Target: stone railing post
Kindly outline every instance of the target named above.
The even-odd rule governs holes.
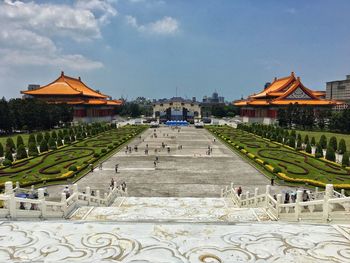
[[[329,214],[331,211],[331,210],[330,206],[328,202],[331,197],[332,197],[334,189],[332,184],[327,184],[325,189],[325,193],[323,203],[323,218],[322,218],[324,222],[327,222],[330,218],[329,219]]]
[[[128,188],[126,187],[125,189],[124,196],[128,196]]]
[[[230,185],[230,190],[233,191],[234,191],[234,183],[232,181]]]
[[[257,198],[259,190],[258,188],[255,188],[254,193],[254,203],[256,207],[258,204],[258,199]]]
[[[277,197],[277,204],[276,208],[277,212],[277,215],[276,215],[279,220],[280,208],[281,210],[280,206],[282,203],[282,194],[278,194]]]
[[[64,218],[67,214],[67,210],[68,206],[66,201],[67,197],[66,199],[66,195],[65,193],[61,193],[61,205],[62,209],[63,215]]]
[[[9,212],[11,219],[16,219],[17,215],[16,214],[16,206],[15,195],[13,189],[13,185],[11,181],[7,181],[9,182],[5,182],[5,195],[7,195],[9,199],[7,202],[8,203],[7,207],[9,210]]]
[[[35,189],[34,185],[31,185],[31,193],[34,193]]]
[[[344,197],[345,195],[345,189],[341,189],[341,193]]]
[[[66,194],[65,193],[61,193],[61,203],[66,203]]]
[[[20,185],[18,181],[16,181],[16,187],[17,189],[20,188]]]
[[[224,196],[224,189],[222,187],[220,195],[222,199]]]
[[[73,184],[72,189],[73,194],[75,197],[75,201],[78,201],[79,199],[79,191],[78,186],[75,182],[75,184]]]
[[[248,205],[250,201],[248,199],[250,196],[250,192],[248,191],[246,191],[246,201],[247,199],[246,203],[246,207]]]
[[[296,221],[299,221],[300,220],[301,210],[301,205],[300,207],[299,203],[302,202],[302,196],[303,192],[302,190],[298,190],[297,193],[295,207],[295,217]]]
[[[269,196],[271,192],[271,185],[266,185],[265,198],[265,205],[267,209],[269,206]]]
[[[46,217],[46,203],[45,199],[44,190],[43,188],[39,188],[38,191],[38,200],[40,200],[40,204],[41,218],[45,219]]]
[[[97,199],[98,204],[101,205],[101,200],[99,200],[100,198],[100,190],[96,190],[95,196]]]
[[[86,190],[85,192],[88,203],[89,206],[91,202],[90,198],[91,196],[91,190],[89,186],[88,187],[87,185]]]
[[[317,199],[319,191],[319,187],[315,187],[315,199]]]

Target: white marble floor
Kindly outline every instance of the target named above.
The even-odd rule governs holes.
[[[350,261],[350,241],[344,233],[350,233],[350,225],[341,225],[335,226],[327,225],[291,224],[272,222],[250,223],[241,223],[229,225],[192,223],[180,224],[128,223],[102,222],[96,223],[64,221],[66,222],[0,222],[0,262],[118,262],[141,263],[188,263],[205,262],[209,263],[226,262],[232,263],[239,262],[303,262],[314,263],[333,262],[345,263]]]
[[[159,198],[157,197],[149,198],[127,197],[120,207],[82,207],[70,218],[74,220],[101,221],[114,221],[137,222],[248,222],[271,220],[262,208],[238,208],[228,207],[223,198]],[[116,200],[118,204],[122,200]]]

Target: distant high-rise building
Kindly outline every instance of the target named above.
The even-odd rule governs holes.
[[[340,109],[347,108],[350,103],[350,75],[347,75],[345,80],[341,80],[331,81],[326,83],[326,99],[331,100],[340,100],[346,102],[342,105],[337,105],[336,108]]]
[[[204,95],[203,100],[202,102],[204,103],[211,104],[224,103],[224,98],[223,96],[219,96],[218,92],[214,91],[211,97],[205,96]]]

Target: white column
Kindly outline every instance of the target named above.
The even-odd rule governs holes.
[[[345,195],[345,189],[341,189],[341,193],[344,197]]]
[[[269,196],[271,192],[271,185],[266,185],[265,198],[265,207],[268,208],[269,204]]]
[[[301,212],[301,208],[299,204],[301,201],[302,203],[302,196],[303,192],[302,190],[298,190],[297,193],[295,207],[295,217],[296,221],[299,221],[300,219]]]
[[[325,189],[325,193],[323,203],[323,220],[324,222],[328,222],[329,218],[329,214],[331,211],[330,207],[328,202],[331,197],[332,197],[333,193],[333,185],[331,184],[327,184]]]
[[[276,206],[277,214],[277,218],[279,218],[280,210],[280,206],[282,203],[282,194],[278,194],[277,197],[277,208]]]
[[[89,206],[90,204],[90,202],[91,190],[89,186],[87,186],[86,189],[85,193],[86,193],[88,204]]]
[[[254,193],[254,198],[255,196],[254,203],[256,207],[258,203],[257,195],[258,196],[259,189],[257,188],[255,188]]]
[[[16,183],[16,188],[20,188],[20,185],[18,181]]]
[[[9,200],[7,202],[7,207],[9,210],[9,212],[11,219],[16,219],[16,206],[15,195],[13,189],[13,185],[11,181],[7,181],[6,183],[5,181],[5,196],[6,194],[9,198]]]
[[[43,188],[39,188],[38,191],[38,200],[42,201],[40,202],[40,206],[41,216],[43,219],[46,218],[46,203],[44,194],[44,190]]]

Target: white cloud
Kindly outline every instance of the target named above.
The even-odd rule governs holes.
[[[137,29],[138,31],[152,34],[163,35],[169,35],[177,33],[179,30],[179,22],[175,19],[171,17],[164,17],[161,19],[147,24],[143,24],[143,25],[139,24],[136,18],[132,16],[126,16],[127,23],[131,26]]]
[[[77,0],[71,5],[51,3],[37,3],[33,1],[5,0],[0,3],[0,67],[16,66],[21,65],[52,66],[58,66],[65,68],[88,70],[103,67],[102,63],[87,58],[80,54],[66,54],[61,48],[57,47],[54,39],[72,39],[76,41],[89,41],[97,38],[101,38],[101,27],[110,21],[110,19],[118,14],[113,5],[113,0]]]

